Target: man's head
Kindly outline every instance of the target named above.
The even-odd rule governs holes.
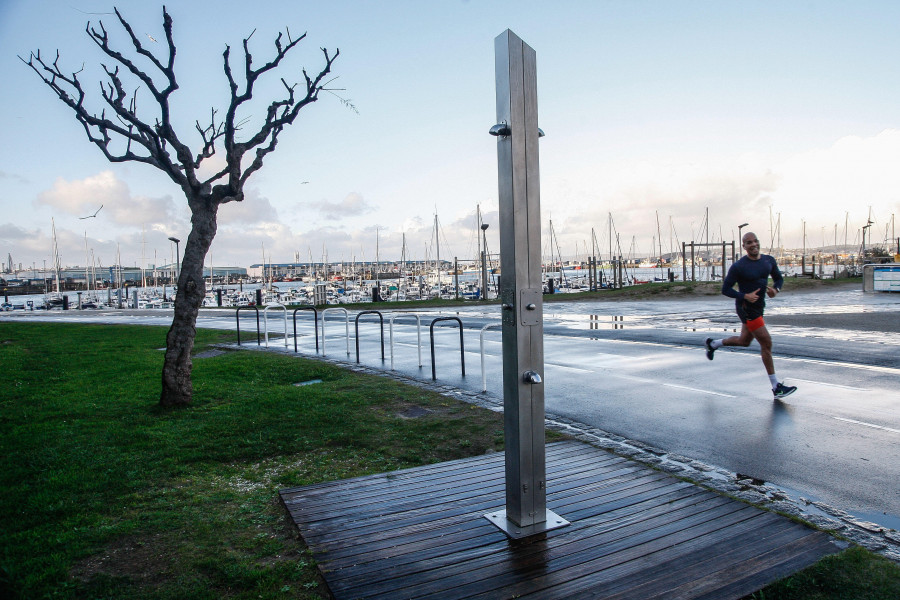
[[[758,260],[760,253],[760,245],[756,234],[752,232],[746,232],[742,238],[742,245],[749,258],[753,260]]]

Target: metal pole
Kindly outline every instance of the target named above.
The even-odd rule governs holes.
[[[454,257],[454,279],[455,295],[455,299],[458,300],[459,298],[459,274],[458,261],[458,257]]]
[[[694,282],[695,280],[695,246],[693,240],[691,243],[691,281]]]
[[[741,245],[742,245],[742,229],[747,226],[748,226],[748,223],[744,223],[738,226],[738,240]],[[733,248],[733,262],[737,261],[739,257],[738,257]]]
[[[481,253],[482,269],[481,280],[481,289],[480,300],[487,300],[487,277],[486,258],[485,253],[483,250]]]
[[[537,115],[536,53],[511,31],[507,30],[495,39],[497,122],[490,132],[497,137],[499,186],[502,325],[506,499],[506,509],[494,511],[484,516],[511,538],[523,538],[569,524],[546,508],[546,468],[544,420],[545,416],[543,378],[544,365],[543,344],[538,139],[540,134]]]
[[[727,252],[726,243],[723,239],[722,246],[722,273],[723,281],[726,273],[726,266]]]
[[[488,299],[488,276],[487,261],[488,255],[486,239],[486,231],[490,225],[482,222],[481,227],[483,239],[483,249],[481,257],[482,261],[482,290],[481,299],[486,300]]]

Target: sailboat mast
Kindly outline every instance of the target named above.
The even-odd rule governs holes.
[[[480,203],[476,207],[476,238],[478,251],[476,259],[481,260],[481,256],[482,252],[481,247],[481,233],[482,219],[480,211]]]
[[[609,249],[610,263],[612,266],[613,260],[613,245],[612,228],[613,230],[611,211],[608,215],[609,240]]]
[[[659,222],[658,209],[656,212],[657,232],[658,244],[659,250],[657,263],[661,265],[663,252],[662,251],[662,246],[661,231]]]
[[[146,251],[146,234],[145,225],[142,225],[142,246],[141,269],[142,287],[145,288],[147,287],[146,278],[146,271],[145,273],[146,261],[145,257]]]
[[[89,257],[87,237],[86,230],[84,234],[85,246],[85,256],[86,260],[85,265],[85,282],[86,290],[89,295],[90,289],[89,264]]]
[[[777,237],[779,252],[779,263],[783,257],[783,249],[781,239],[780,223],[781,215],[779,211],[777,218],[776,224]]]
[[[55,220],[51,217],[52,231],[52,251],[54,262],[54,266],[56,289],[57,294],[61,292],[60,288],[59,273],[60,268],[58,251],[57,236],[55,226]]]
[[[405,232],[402,233],[401,255],[400,278],[400,283],[398,286],[398,290],[403,291],[407,288],[406,263],[406,245]]]
[[[436,259],[436,263],[437,279],[439,294],[442,285],[441,278],[441,268],[439,246],[439,231],[438,216],[435,212],[435,239]]]
[[[669,230],[669,234],[670,240],[669,245],[670,263],[672,258],[675,252],[673,245],[673,239],[674,227],[673,218],[670,214],[669,222],[670,224]]]
[[[550,246],[550,252],[551,272],[557,270],[558,264],[557,260],[554,253],[554,235],[552,219],[549,219]]]

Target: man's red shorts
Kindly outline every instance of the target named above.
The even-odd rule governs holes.
[[[752,332],[760,328],[765,326],[765,324],[762,316],[746,321],[746,324],[750,332]]]

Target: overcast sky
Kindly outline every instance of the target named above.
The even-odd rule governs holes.
[[[222,206],[211,263],[242,266],[263,261],[322,260],[373,260],[378,246],[381,259],[398,259],[404,234],[409,258],[434,257],[432,233],[436,213],[441,225],[441,258],[475,259],[476,205],[484,212],[491,251],[498,250],[496,140],[486,133],[495,122],[494,38],[509,27],[537,52],[541,167],[541,202],[545,243],[551,218],[563,255],[586,255],[593,228],[603,256],[608,254],[610,218],[624,255],[647,256],[659,230],[664,253],[678,241],[700,240],[707,209],[710,241],[735,238],[738,224],[748,222],[767,249],[779,220],[782,245],[799,248],[805,220],[808,246],[859,241],[860,229],[871,215],[874,242],[900,233],[891,223],[900,208],[900,8],[898,1],[627,1],[541,2],[469,0],[283,2],[169,1],[177,47],[175,117],[184,137],[197,147],[192,124],[208,120],[211,108],[225,109],[228,94],[221,59],[227,43],[238,53],[247,34],[257,64],[269,59],[278,30],[309,34],[278,73],[291,83],[302,79],[301,68],[317,72],[322,65],[321,47],[341,50],[334,68],[339,95],[324,94],[281,136],[278,149],[248,183],[245,202]],[[167,237],[187,238],[190,214],[180,190],[161,172],[143,163],[109,164],[68,110],[18,58],[38,49],[51,59],[58,48],[64,72],[84,69],[80,77],[96,101],[102,56],[84,32],[87,22],[102,20],[114,41],[128,50],[110,3],[88,0],[0,0],[0,111],[4,123],[0,155],[0,255],[26,267],[51,261],[51,219],[55,221],[62,265],[84,265],[88,247],[105,267],[115,262],[117,250],[125,266],[169,262],[174,251]],[[117,5],[151,50],[164,51],[160,4],[126,0]],[[272,77],[257,95],[264,98],[281,83]],[[244,114],[253,123],[262,109]],[[149,107],[146,90],[137,97]]]

